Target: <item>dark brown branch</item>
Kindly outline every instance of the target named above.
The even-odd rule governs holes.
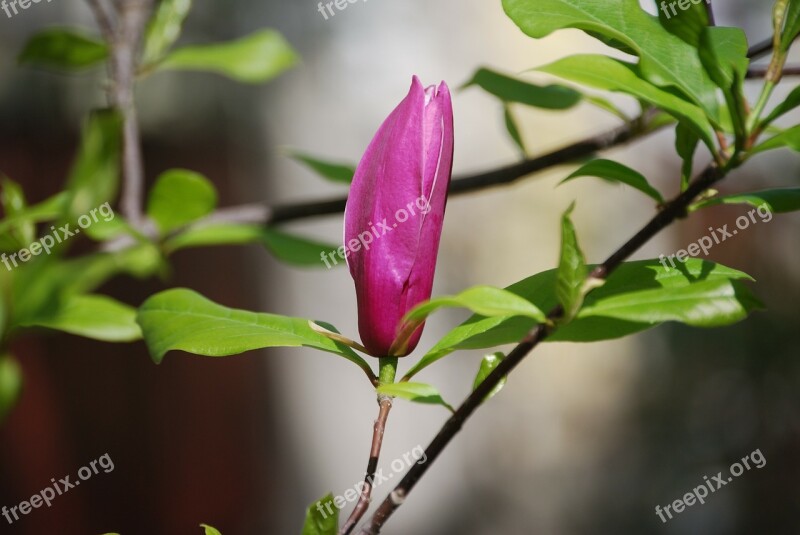
[[[752,67],[747,71],[746,78],[749,79],[761,79],[766,77],[768,73],[768,67]],[[782,71],[782,76],[800,76],[800,67],[795,66],[793,67],[785,67]]]
[[[427,463],[414,465],[390,494],[381,504],[367,525],[361,531],[362,535],[377,535],[384,524],[394,511],[400,506],[416,484],[487,396],[530,352],[554,330],[551,325],[563,316],[563,310],[559,305],[548,313],[549,324],[539,324],[530,331],[497,367],[468,397],[444,425],[425,451]],[[710,166],[685,191],[668,204],[644,227],[606,260],[592,271],[590,278],[605,279],[625,260],[662,230],[679,218],[685,217],[689,204],[725,175],[715,166]]]
[[[366,512],[371,501],[372,486],[377,468],[381,450],[383,437],[389,413],[392,407],[392,398],[388,396],[380,395],[378,399],[379,407],[379,414],[374,424],[370,455],[365,476],[364,482],[359,499],[355,507],[350,516],[340,530],[338,535],[349,535]]]

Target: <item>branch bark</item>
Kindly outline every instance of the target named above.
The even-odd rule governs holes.
[[[370,455],[365,476],[364,482],[359,499],[350,516],[340,530],[338,535],[349,535],[366,512],[371,501],[372,486],[377,468],[381,450],[383,437],[389,413],[392,407],[392,398],[381,394],[378,399],[379,407],[379,414],[374,424]]]

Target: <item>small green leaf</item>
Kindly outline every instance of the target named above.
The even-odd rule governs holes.
[[[516,121],[507,103],[504,107],[504,118],[506,129],[512,139],[520,150],[523,157],[527,154],[526,148],[519,129],[516,123]]]
[[[338,250],[338,246],[315,241],[287,233],[272,227],[263,228],[261,238],[262,242],[275,257],[286,263],[299,266],[316,267],[345,265],[344,261],[339,258],[339,262],[333,263],[323,261],[323,255],[327,253],[333,253]]]
[[[377,389],[378,394],[382,394],[394,397],[399,397],[414,402],[424,404],[431,404],[443,406],[452,412],[455,412],[452,406],[445,402],[436,388],[430,385],[421,383],[401,382],[400,383],[382,384]]]
[[[0,205],[2,205],[6,219],[15,221],[10,227],[7,237],[12,239],[21,247],[26,247],[35,240],[35,236],[36,228],[33,220],[26,216],[27,210],[27,202],[22,187],[6,177],[2,177],[2,181],[0,181]]]
[[[573,55],[536,69],[574,82],[605,90],[623,92],[661,108],[675,117],[689,125],[712,151],[714,150],[714,134],[710,124],[703,111],[696,106],[669,92],[658,87],[643,79],[638,66],[600,55]]]
[[[681,192],[686,190],[692,178],[694,158],[695,153],[700,140],[694,131],[683,123],[678,123],[676,127],[676,135],[675,146],[677,154],[682,158],[681,177]]]
[[[419,323],[425,320],[431,313],[443,307],[464,308],[468,309],[474,313],[487,317],[500,316],[526,316],[541,322],[546,321],[545,314],[530,302],[512,293],[502,289],[488,286],[475,286],[464,291],[455,296],[447,296],[434,298],[417,306],[405,315],[404,322],[414,322]]]
[[[501,352],[497,352],[493,354],[484,356],[482,360],[477,374],[473,383],[473,391],[477,389],[480,384],[484,382],[494,369],[505,359],[505,355]],[[485,401],[496,395],[505,385],[508,377],[503,377],[501,381],[491,390],[484,400]]]
[[[108,110],[93,112],[84,128],[81,146],[67,182],[67,197],[64,203],[64,218],[73,223],[79,217],[108,202],[112,202],[116,196],[119,184],[120,172],[119,164],[121,145],[121,117],[115,112]]]
[[[146,65],[156,62],[161,59],[177,40],[181,33],[183,23],[192,6],[192,0],[162,0],[158,5],[148,25],[144,41],[144,48],[142,62]]]
[[[281,34],[272,30],[262,30],[236,41],[220,44],[189,46],[172,51],[158,66],[158,70],[182,70],[214,72],[243,83],[260,83],[265,82],[279,75],[296,64],[297,56]]]
[[[21,324],[26,327],[43,327],[97,340],[108,342],[131,342],[141,339],[141,331],[136,322],[136,312],[134,308],[102,295],[83,295],[69,298],[57,311],[55,315]]]
[[[800,106],[800,86],[796,86],[790,93],[785,100],[775,107],[771,113],[763,120],[763,124],[767,125],[771,124],[780,117]]]
[[[188,170],[174,169],[165,172],[159,176],[150,193],[147,208],[147,215],[155,221],[162,233],[166,233],[195,221],[211,213],[217,205],[217,193],[212,183],[202,175]]]
[[[351,184],[356,168],[353,164],[349,164],[335,163],[327,161],[305,154],[297,152],[293,152],[288,155],[293,159],[305,165],[324,178],[336,183]]]
[[[564,320],[568,322],[572,319],[580,308],[583,301],[585,284],[588,273],[584,256],[579,246],[575,229],[570,217],[574,207],[574,202],[562,216],[562,228],[561,249],[556,290],[558,298],[564,310]]]
[[[568,109],[578,104],[582,97],[578,91],[562,85],[555,85],[541,86],[507,76],[485,68],[481,68],[475,74],[463,87],[477,86],[497,97],[505,103],[513,102],[544,109],[555,110],[561,110]]]
[[[781,188],[775,189],[757,191],[746,193],[712,198],[701,202],[692,207],[694,210],[720,204],[747,204],[759,208],[764,207],[772,213],[788,213],[796,211],[800,211],[800,188]]]
[[[204,529],[204,535],[222,535],[220,531],[213,527],[209,525],[205,524],[200,524],[200,527]]]
[[[94,66],[106,60],[108,56],[108,49],[105,43],[80,31],[63,28],[52,28],[38,33],[29,39],[18,58],[19,63],[38,66],[54,68],[58,70],[69,71],[79,70]]]
[[[794,41],[800,33],[800,1],[796,0],[789,0],[783,3],[786,8],[783,19],[782,30],[780,33],[780,51],[784,54],[788,51]]]
[[[152,296],[140,307],[137,319],[151,354],[156,363],[160,363],[166,353],[172,350],[179,350],[199,355],[217,357],[233,355],[256,349],[271,347],[310,347],[339,355],[365,369],[369,369],[368,364],[348,347],[333,341],[312,329],[308,320],[228,308],[217,304],[190,290],[184,289],[172,289]]]
[[[664,201],[663,197],[656,189],[652,187],[644,176],[640,173],[618,162],[602,159],[597,159],[589,162],[563,180],[561,184],[569,181],[577,177],[592,176],[607,180],[616,181],[630,186],[638,190],[652,198],[660,204]]]
[[[333,494],[329,493],[321,499],[313,503],[308,507],[303,528],[302,535],[336,535],[338,530],[338,525],[339,509],[333,504],[334,500]]]
[[[785,147],[791,148],[793,150],[800,152],[800,125],[796,125],[765,141],[753,148],[750,153],[754,154]]]
[[[22,372],[19,365],[11,355],[0,355],[0,422],[3,422],[16,403],[22,390]]]
[[[742,86],[749,64],[747,39],[744,31],[739,28],[717,27],[709,27],[704,29],[700,36],[699,56],[705,69],[713,81],[723,92],[732,121],[734,131],[738,140],[741,144],[746,136],[746,114],[744,98],[742,96]]]

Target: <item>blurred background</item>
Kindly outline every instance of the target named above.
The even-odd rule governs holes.
[[[800,249],[800,215],[794,213],[757,225],[712,249],[712,259],[752,274],[768,310],[728,329],[704,330],[669,325],[620,341],[592,344],[545,344],[521,365],[502,392],[475,415],[383,531],[388,534],[452,535],[527,534],[582,535],[615,533],[800,534]],[[143,344],[113,345],[56,335],[21,338],[14,348],[26,376],[22,399],[0,430],[0,505],[12,506],[107,452],[116,466],[10,526],[0,517],[0,532],[19,534],[200,534],[199,522],[213,524],[226,535],[299,534],[306,506],[330,491],[339,495],[362,479],[376,410],[373,390],[356,368],[332,356],[304,349],[260,351],[221,360],[171,353],[159,367],[152,363]],[[139,85],[138,102],[149,181],[168,168],[183,167],[206,174],[221,192],[221,205],[262,201],[270,204],[346,194],[285,157],[289,147],[342,161],[357,161],[381,121],[405,94],[413,73],[429,85],[443,79],[456,89],[481,65],[515,74],[570,53],[602,51],[602,45],[576,31],[563,31],[538,42],[527,38],[504,16],[499,0],[377,0],[357,2],[325,21],[314,0],[198,2],[187,21],[181,44],[229,40],[263,27],[278,28],[301,54],[303,64],[265,86],[245,86],[204,74],[159,74]],[[451,294],[475,284],[506,285],[557,264],[559,215],[577,199],[576,224],[588,260],[599,262],[647,220],[652,210],[634,191],[587,179],[555,189],[571,168],[566,166],[508,186],[452,199],[448,207],[434,294]],[[77,145],[85,112],[104,103],[102,71],[84,76],[59,76],[17,66],[15,57],[30,34],[48,25],[95,25],[83,1],[40,3],[9,20],[0,12],[0,171],[23,185],[30,201],[40,201],[61,188]],[[266,251],[254,246],[183,251],[174,258],[174,273],[165,281],[114,280],[103,290],[133,305],[166,287],[188,286],[227,306],[331,320],[347,335],[357,336],[355,297],[346,269],[296,269],[275,261]],[[455,93],[457,176],[490,169],[520,157],[504,131],[501,104],[474,87]],[[565,114],[515,108],[530,152],[539,154],[612,127],[619,119],[584,105]],[[397,401],[390,417],[382,458],[383,467],[430,440],[449,414],[441,408]],[[670,196],[677,190],[680,163],[674,154],[671,129],[609,154],[637,169]],[[782,151],[757,158],[722,185],[725,192],[798,184],[800,158]],[[664,525],[653,513],[758,448],[767,461]],[[673,253],[706,234],[708,226],[730,224],[746,209],[734,206],[708,210],[669,229],[636,256],[645,259]],[[455,405],[467,395],[482,353],[460,351],[419,375]],[[770,36],[771,1],[731,0],[714,4],[718,24],[743,26],[752,43]],[[430,320],[417,353],[400,362],[403,369],[466,315],[444,311]],[[341,239],[342,217],[334,216],[293,224],[291,228],[335,243]],[[636,104],[622,97],[612,99],[633,113]],[[374,491],[379,500],[392,488],[389,482]],[[774,102],[795,84],[787,79]]]

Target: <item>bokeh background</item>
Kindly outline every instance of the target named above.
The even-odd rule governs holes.
[[[755,225],[712,250],[712,259],[751,273],[768,309],[733,327],[708,331],[670,325],[620,341],[594,344],[545,344],[515,372],[504,391],[476,414],[383,531],[388,534],[452,535],[529,534],[800,534],[800,392],[800,214]],[[211,523],[227,535],[299,533],[306,506],[330,490],[339,495],[362,479],[376,407],[373,392],[356,368],[337,358],[303,349],[262,351],[218,360],[173,353],[158,367],[150,361],[143,344],[111,345],[45,333],[20,340],[14,348],[26,376],[20,404],[0,429],[0,505],[12,506],[107,452],[116,466],[10,526],[0,517],[0,532],[19,534],[199,534],[199,522]],[[456,89],[481,65],[515,74],[573,52],[598,52],[604,47],[576,31],[565,31],[537,42],[527,38],[504,16],[499,0],[376,0],[357,2],[326,21],[313,0],[229,0],[196,3],[180,42],[199,43],[231,39],[263,27],[280,29],[303,57],[302,65],[267,85],[254,87],[203,74],[158,74],[138,86],[148,180],[167,168],[182,167],[205,173],[220,190],[223,205],[320,199],[344,193],[285,157],[289,148],[356,162],[380,122],[406,92],[412,73],[431,84],[443,79]],[[473,284],[505,285],[555,265],[558,251],[558,215],[577,199],[576,224],[588,259],[599,262],[650,217],[651,208],[634,191],[587,180],[555,188],[571,168],[565,166],[512,185],[450,200],[434,294],[454,293]],[[0,171],[22,184],[31,200],[40,201],[60,188],[73,156],[83,115],[104,102],[101,71],[81,76],[60,76],[16,66],[15,57],[30,34],[49,25],[94,25],[85,5],[77,0],[38,4],[10,20],[0,13]],[[330,320],[353,337],[357,333],[354,292],[347,270],[291,269],[255,246],[181,251],[168,280],[143,282],[125,278],[112,281],[104,290],[134,305],[160,289],[185,285],[229,306]],[[463,175],[509,163],[520,157],[504,132],[501,104],[474,88],[456,92],[456,174]],[[611,127],[618,121],[602,111],[582,106],[565,114],[516,108],[530,152],[538,154]],[[448,415],[442,408],[395,402],[382,452],[384,466],[431,439]],[[667,131],[609,154],[644,172],[664,192],[676,191],[679,166]],[[665,525],[653,512],[758,448],[768,461]],[[798,155],[781,152],[760,156],[722,185],[725,191],[798,185]],[[744,213],[742,206],[713,209],[674,226],[636,255],[641,259],[671,253]],[[427,370],[419,379],[434,384],[454,404],[468,393],[481,353],[461,351]],[[743,26],[753,43],[770,35],[770,1],[728,0],[714,3],[718,24]],[[290,228],[334,242],[341,238],[341,216],[294,224]],[[429,321],[420,350],[464,318],[462,312],[442,312]],[[634,102],[613,98],[633,113]],[[379,500],[391,489],[386,485],[375,490]]]

